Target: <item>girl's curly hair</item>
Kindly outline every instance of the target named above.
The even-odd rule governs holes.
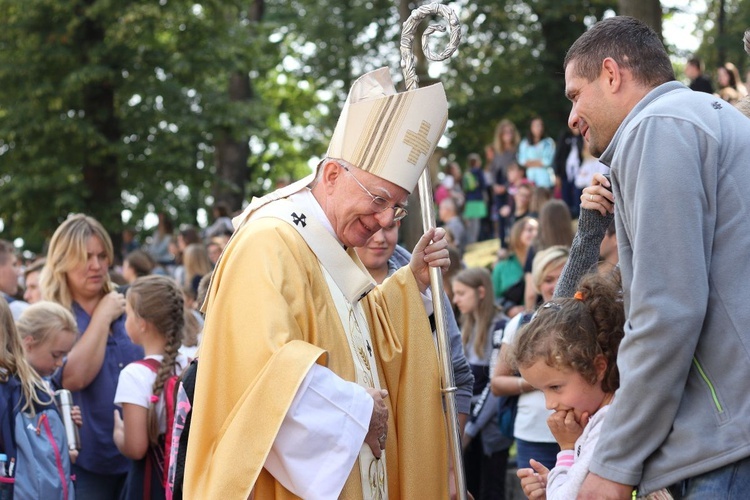
[[[590,274],[584,277],[579,286],[578,298],[557,298],[541,306],[536,315],[517,335],[510,355],[511,362],[516,368],[530,366],[542,358],[550,367],[573,370],[581,374],[591,385],[597,382],[595,359],[600,354],[606,358],[607,366],[601,385],[604,392],[614,392],[619,386],[619,374],[616,362],[618,348],[622,338],[625,318],[619,272],[610,275]]]

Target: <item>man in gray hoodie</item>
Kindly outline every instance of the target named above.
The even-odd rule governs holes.
[[[628,499],[636,486],[640,495],[671,486],[676,498],[744,498],[750,490],[750,349],[750,267],[743,262],[750,252],[750,174],[750,120],[726,102],[707,94],[693,92],[675,80],[670,60],[659,37],[643,23],[628,17],[612,17],[598,23],[575,42],[565,58],[566,96],[573,102],[568,125],[578,128],[596,157],[611,168],[616,224],[626,312],[625,336],[617,357],[622,382],[605,422],[589,473],[578,498]],[[595,203],[600,195],[589,195]]]

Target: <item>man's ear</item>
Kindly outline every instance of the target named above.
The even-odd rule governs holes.
[[[334,161],[329,159],[319,168],[323,169],[321,180],[326,188],[326,192],[329,193],[329,189],[332,189],[342,176],[343,170],[338,163]]]
[[[604,85],[604,88],[608,89],[612,93],[618,92],[623,82],[623,73],[624,69],[612,58],[608,57],[602,61],[602,70],[600,76]]]

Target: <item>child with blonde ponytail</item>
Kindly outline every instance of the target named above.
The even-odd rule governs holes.
[[[23,342],[17,330],[7,301],[0,300],[0,455],[0,498],[41,498],[73,500],[75,496],[71,475],[71,463],[69,455],[63,451],[69,449],[62,417],[59,413],[52,394],[46,383],[25,356]]]
[[[181,345],[185,325],[184,316],[184,301],[182,292],[172,278],[156,275],[140,277],[132,283],[127,295],[125,327],[131,340],[144,348],[145,358],[127,365],[120,374],[114,403],[122,408],[122,416],[115,410],[114,441],[121,453],[133,461],[128,475],[125,498],[165,498],[164,481],[164,435],[167,428],[164,392],[165,384],[172,375],[179,375],[189,362],[188,358],[178,352]]]

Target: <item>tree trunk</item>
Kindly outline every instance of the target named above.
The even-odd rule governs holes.
[[[86,214],[95,218],[109,231],[116,248],[119,248],[120,234],[122,228],[118,158],[115,149],[120,139],[120,125],[115,113],[115,106],[113,82],[106,76],[86,85],[82,92],[82,106],[85,117],[91,124],[96,136],[89,141],[90,146],[83,151],[81,164],[84,187],[83,198]],[[83,49],[84,64],[91,64],[88,53],[102,46],[104,39],[104,28],[88,17],[82,24],[77,36],[77,42]]]
[[[248,167],[249,147],[247,137],[233,138],[229,132],[225,132],[216,140],[215,149],[215,162],[216,172],[212,192],[215,202],[224,202],[234,211],[241,209],[245,194],[245,185],[248,179]],[[247,72],[235,72],[230,75],[228,92],[230,101],[235,102],[246,101],[252,99],[252,92],[251,83]]]
[[[662,30],[662,14],[660,0],[618,0],[618,14],[633,17],[642,21],[651,27],[659,36],[663,41]]]
[[[215,180],[212,191],[215,202],[224,202],[234,211],[241,209],[244,200],[249,171],[248,164],[249,152],[248,137],[234,137],[228,130],[218,136],[215,145],[215,165],[216,169]],[[239,71],[230,74],[228,91],[230,102],[249,101],[254,97],[248,71]],[[264,9],[264,0],[254,0],[250,7],[248,15],[252,21],[257,22],[261,20]]]
[[[723,65],[726,61],[726,48],[727,44],[726,35],[726,9],[725,0],[719,0],[718,4],[719,8],[717,23],[717,36],[716,40],[718,60],[718,65]]]

